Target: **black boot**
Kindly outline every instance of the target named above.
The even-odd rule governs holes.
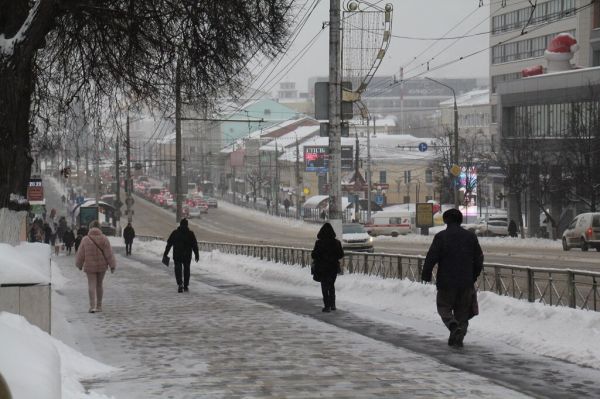
[[[181,286],[178,286],[178,293],[182,293],[184,289],[183,286],[179,285]]]

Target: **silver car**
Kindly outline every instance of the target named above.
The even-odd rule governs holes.
[[[370,236],[361,224],[355,223],[351,223],[349,224],[343,224],[343,229],[342,246],[345,251],[364,252],[374,252],[373,243],[373,237]]]
[[[563,250],[567,251],[573,248],[581,248],[582,251],[586,251],[590,248],[594,248],[600,252],[600,213],[583,213],[575,217],[563,233],[562,238],[562,242]]]

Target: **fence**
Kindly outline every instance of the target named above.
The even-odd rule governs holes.
[[[494,292],[498,294],[532,302],[537,302],[554,306],[561,306],[598,311],[600,306],[599,287],[600,273],[568,269],[538,268],[522,266],[486,263],[477,283],[479,290]],[[423,256],[377,253],[367,253],[347,252],[341,264],[344,272],[378,276],[388,278],[407,279],[420,282],[424,260]],[[217,250],[223,253],[248,256],[279,263],[299,265],[305,267],[311,264],[311,249],[278,246],[220,243],[201,241],[198,248],[203,251]],[[159,237],[147,237],[153,239]]]

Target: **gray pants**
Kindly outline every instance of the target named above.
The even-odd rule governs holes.
[[[472,304],[472,298],[474,287],[470,287],[463,289],[438,289],[436,301],[438,313],[441,317],[445,325],[450,329],[450,325],[455,323],[462,328],[466,335],[468,325],[468,321],[471,316]]]
[[[88,280],[88,288],[90,307],[92,309],[102,308],[103,290],[103,279],[106,272],[90,273],[86,272]]]

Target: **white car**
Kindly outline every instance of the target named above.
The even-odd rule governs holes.
[[[508,224],[509,226],[508,218],[504,216],[492,216],[487,219],[488,220],[482,219],[476,223],[468,224],[464,224],[463,227],[464,228],[475,233],[479,236],[508,236]]]
[[[594,248],[600,252],[600,213],[594,212],[596,213],[583,213],[575,217],[564,232],[562,236],[562,242],[563,250],[567,251],[573,248],[581,248],[582,251],[586,251],[590,248]]]
[[[199,207],[189,207],[189,218],[201,218],[202,209]]]
[[[374,252],[373,243],[373,237],[370,236],[361,224],[355,223],[351,223],[349,224],[343,224],[343,229],[342,246],[345,251],[362,252]]]

